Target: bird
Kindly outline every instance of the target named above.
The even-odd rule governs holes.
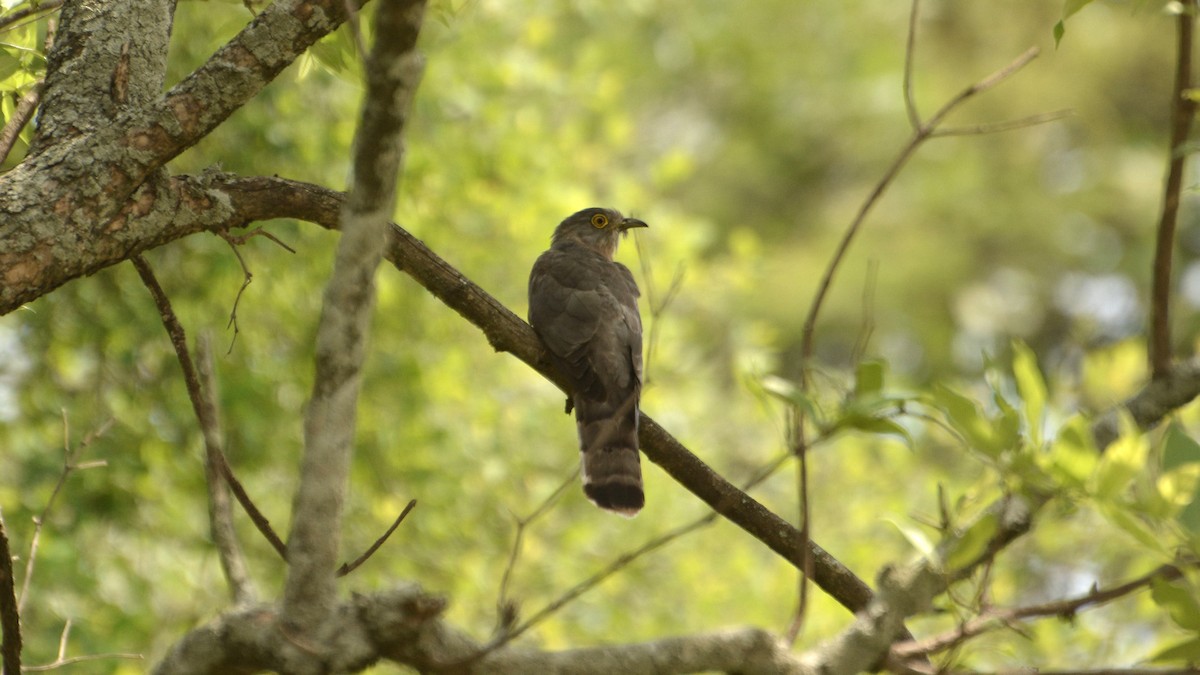
[[[561,221],[552,234],[550,248],[539,256],[531,269],[528,291],[530,324],[550,354],[550,361],[570,385],[567,411],[574,410],[580,449],[582,482],[585,496],[598,507],[630,518],[645,506],[638,440],[639,409],[642,380],[642,327],[638,306],[639,290],[629,268],[613,259],[620,240],[630,229],[649,227],[642,220],[625,217],[615,209],[593,207],[578,211]]]

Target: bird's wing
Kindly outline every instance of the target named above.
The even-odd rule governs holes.
[[[595,399],[604,399],[613,396],[627,396],[638,383],[641,355],[641,329],[636,307],[637,290],[627,270],[597,256],[569,250],[551,250],[543,254],[535,264],[531,273],[529,289],[529,320],[537,333],[554,356],[560,369],[573,383],[576,393]]]

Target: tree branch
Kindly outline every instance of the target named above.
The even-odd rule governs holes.
[[[209,500],[210,531],[234,602],[241,605],[256,601],[257,593],[234,529],[229,484],[225,478],[225,444],[222,432],[210,338],[202,333],[197,342],[197,372],[199,384],[200,405],[208,410],[204,416],[198,415],[206,449],[205,474]]]
[[[15,591],[13,559],[2,515],[0,513],[0,672],[17,674],[21,673],[21,660],[22,640],[20,626],[20,618]]]
[[[211,433],[219,428],[213,394],[202,387],[200,377],[188,351],[186,333],[174,312],[167,297],[148,263],[140,256],[134,256],[131,260],[144,284],[152,296],[183,371],[185,387],[205,440],[206,448],[206,468],[211,464],[216,466],[254,524],[281,557],[286,560],[286,547],[271,526],[268,520],[258,509],[234,474],[219,442],[219,432],[215,436]],[[218,551],[223,545],[217,541]]]
[[[41,93],[44,83],[39,81],[19,100],[12,116],[0,130],[0,163],[4,162],[8,157],[20,136],[21,132],[33,117],[41,98]]]
[[[747,628],[668,638],[650,642],[546,652],[508,647],[492,652],[469,666],[472,674],[518,675],[553,672],[563,675],[607,675],[613,673],[685,673],[710,670],[754,674],[815,674],[765,630]],[[480,644],[441,619],[446,602],[411,585],[390,591],[356,596],[332,609],[326,632],[329,672],[355,672],[383,658],[426,672],[434,671],[461,662],[480,651]],[[226,615],[192,632],[175,645],[153,672],[157,675],[197,675],[228,672],[235,667],[277,670],[283,665],[273,651],[278,636],[271,629],[274,607],[259,606]]]
[[[1009,625],[1013,622],[1032,618],[1055,617],[1070,617],[1087,606],[1102,604],[1121,598],[1148,587],[1156,580],[1169,581],[1179,578],[1182,574],[1178,567],[1164,565],[1136,579],[1105,589],[1096,588],[1081,596],[1034,605],[1009,609],[990,609],[963,623],[954,630],[928,638],[894,645],[891,652],[892,657],[904,659],[936,653],[950,649],[970,638],[997,627]]]
[[[1179,210],[1187,143],[1193,118],[1196,113],[1196,102],[1191,98],[1192,80],[1191,70],[1194,25],[1196,18],[1197,0],[1183,0],[1177,14],[1177,54],[1175,78],[1171,102],[1172,116],[1167,175],[1164,187],[1164,198],[1157,232],[1152,285],[1149,356],[1152,376],[1156,379],[1166,376],[1171,369],[1172,355],[1169,314],[1175,233]]]
[[[223,206],[204,202],[204,195],[182,189],[176,180],[150,180],[162,166],[197,142],[247,102],[308,47],[340,25],[345,15],[344,0],[298,0],[272,3],[259,16],[188,77],[149,104],[129,106],[103,125],[84,134],[69,134],[43,148],[0,177],[0,209],[9,215],[0,231],[0,314],[6,313],[71,280],[125,260],[156,245],[178,238],[196,219],[193,213]],[[74,53],[81,45],[58,39],[51,55]],[[53,116],[56,105],[46,91],[41,114]],[[157,217],[173,211],[181,218],[177,223]],[[108,32],[128,29],[122,24],[106,26]],[[56,179],[48,183],[42,177],[51,173]],[[69,94],[69,86],[58,90]]]
[[[343,227],[329,284],[326,289],[316,339],[316,364],[313,391],[305,417],[305,448],[299,483],[293,503],[292,529],[288,541],[289,570],[281,611],[287,628],[299,630],[301,640],[312,639],[336,602],[335,571],[341,536],[343,502],[348,485],[362,364],[375,296],[374,275],[383,255],[383,247],[395,201],[395,188],[404,155],[402,135],[424,62],[415,50],[425,5],[424,0],[381,0],[375,21],[376,39],[367,67],[367,94],[354,146],[352,187],[339,215]]]

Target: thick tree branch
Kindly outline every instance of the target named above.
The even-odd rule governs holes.
[[[36,134],[29,154],[36,154],[66,139],[92,133],[126,110],[136,110],[160,98],[166,74],[167,54],[175,4],[172,0],[128,0],[105,3],[70,1],[63,5],[54,44],[47,55],[47,72]]]
[[[478,675],[523,675],[529,673],[557,673],[561,675],[608,675],[612,673],[654,673],[663,675],[704,671],[737,672],[747,674],[804,674],[820,672],[805,666],[765,630],[747,628],[668,638],[645,643],[606,646],[551,652],[509,647],[491,652],[462,671]],[[480,645],[458,629],[441,620],[445,600],[426,594],[414,585],[352,599],[334,607],[324,628],[324,644],[329,646],[329,672],[355,672],[384,658],[425,672],[436,671],[464,661],[480,651]],[[184,637],[154,670],[157,675],[198,675],[230,672],[233,668],[278,670],[284,665],[273,652],[279,636],[272,629],[275,608],[259,606],[226,615]]]
[[[325,295],[316,337],[316,368],[313,391],[305,417],[305,451],[293,507],[292,528],[288,542],[289,575],[284,590],[282,613],[286,629],[299,631],[298,639],[313,641],[336,600],[335,570],[341,537],[343,503],[348,486],[361,374],[375,293],[374,276],[381,259],[395,201],[395,188],[404,155],[402,134],[424,63],[415,48],[425,8],[424,0],[380,0],[375,25],[377,37],[367,66],[367,94],[354,145],[352,189],[339,214],[343,228]]]
[[[213,208],[200,194],[179,191],[176,182],[152,178],[163,165],[197,142],[248,101],[308,47],[341,24],[345,15],[345,0],[292,0],[273,3],[201,67],[164,95],[145,105],[132,105],[85,133],[63,136],[0,177],[0,315],[33,300],[72,279],[95,272],[181,235],[161,219],[144,217],[179,210],[183,229],[197,218],[190,211]],[[95,27],[110,41],[125,35],[126,25],[116,22]],[[83,48],[81,43],[59,40],[54,51]],[[46,98],[42,113],[53,117],[55,104]],[[120,60],[103,77],[106,81],[120,69]],[[102,39],[83,32],[79,40]],[[189,198],[202,200],[188,205]]]
[[[0,672],[17,674],[21,673],[21,660],[22,640],[20,628],[20,618],[15,591],[15,581],[12,555],[2,514],[0,514]]]

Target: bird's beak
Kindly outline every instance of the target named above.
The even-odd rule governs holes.
[[[623,232],[632,228],[647,228],[648,226],[644,221],[633,218],[625,218],[621,223],[618,230]]]

